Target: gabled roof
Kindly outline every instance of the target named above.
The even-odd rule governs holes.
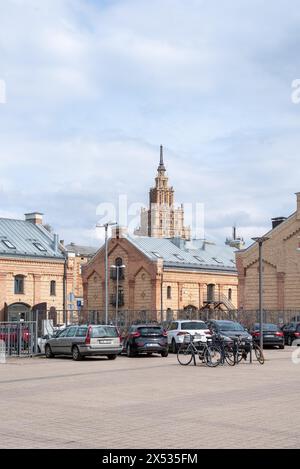
[[[188,268],[206,270],[222,270],[236,272],[235,255],[235,249],[225,245],[221,246],[212,243],[208,243],[203,240],[198,240],[194,243],[184,243],[184,247],[181,248],[176,245],[170,239],[149,237],[144,237],[128,235],[127,238],[133,245],[153,261],[162,258],[165,267]]]
[[[0,256],[11,257],[23,257],[46,258],[50,258],[63,259],[64,257],[60,250],[55,251],[53,235],[48,232],[42,225],[36,225],[28,221],[4,218],[0,218]]]
[[[87,246],[78,245],[74,243],[71,243],[65,246],[65,247],[68,252],[72,252],[76,254],[77,256],[92,257],[94,256],[98,249],[97,247]]]

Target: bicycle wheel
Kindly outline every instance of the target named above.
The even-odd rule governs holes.
[[[263,365],[265,361],[262,349],[257,345],[255,343],[254,348],[256,358],[261,365]]]
[[[224,357],[227,364],[231,366],[235,366],[236,362],[235,363],[235,358],[233,350],[228,348],[225,348],[224,353]]]
[[[177,353],[177,359],[180,364],[184,366],[185,366],[190,364],[194,356],[194,350],[192,346],[191,345],[185,346],[181,345]]]
[[[207,347],[204,353],[204,361],[206,365],[207,366],[211,367],[215,367],[219,365],[221,363],[222,359],[222,353],[220,348],[212,345]]]

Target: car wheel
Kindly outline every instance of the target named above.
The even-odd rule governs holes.
[[[115,355],[107,355],[107,358],[110,360],[115,360],[117,357],[117,355],[113,354]]]
[[[54,353],[53,355],[50,345],[46,345],[45,352],[46,358],[52,358],[54,357]]]
[[[81,355],[78,347],[76,346],[74,346],[72,350],[72,356],[73,360],[78,361],[82,360],[82,355]]]
[[[168,350],[165,350],[165,351],[161,353],[161,357],[167,357],[168,355]]]
[[[172,353],[176,354],[178,350],[178,347],[175,340],[173,338],[172,343]]]
[[[287,340],[287,342],[288,346],[292,346],[292,342],[293,342],[291,337],[289,336]]]
[[[132,350],[132,346],[131,348],[130,344],[127,344],[126,350],[127,356],[128,357],[133,357],[134,355],[133,351]]]
[[[280,344],[279,349],[284,349],[285,348],[284,344],[282,345],[281,346]]]

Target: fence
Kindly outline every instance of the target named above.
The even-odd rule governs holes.
[[[35,309],[33,317],[32,312],[26,312],[25,322],[20,322],[0,323],[0,341],[2,327],[2,334],[6,339],[7,347],[11,354],[20,355],[35,353],[37,341],[33,340],[34,336],[41,337],[45,335],[52,335],[54,328],[75,324],[105,324],[105,311],[101,310],[90,310],[44,311],[40,314]],[[228,320],[238,321],[246,327],[250,328],[257,322],[259,322],[259,312],[256,310],[237,310],[225,311],[208,308],[204,309],[197,309],[191,308],[180,310],[120,310],[116,315],[116,311],[109,311],[108,318],[108,322],[117,326],[122,330],[126,330],[131,324],[158,323],[162,323],[166,328],[173,320],[201,320],[206,321],[211,319]],[[265,309],[264,314],[264,323],[273,323],[281,325],[294,321],[300,321],[300,310],[269,311]],[[23,340],[27,335],[26,328],[30,331],[30,341]],[[7,327],[12,332],[6,331]],[[34,321],[28,320],[34,317]]]
[[[132,324],[153,323],[157,322],[162,323],[167,327],[171,321],[188,319],[191,320],[201,320],[206,321],[210,319],[228,320],[232,320],[240,322],[246,327],[251,327],[257,322],[259,322],[259,310],[235,310],[225,311],[208,308],[204,309],[195,309],[174,310],[121,310],[117,313],[109,310],[108,318],[108,322],[122,328],[127,328]],[[61,323],[66,325],[75,324],[105,324],[105,311],[101,310],[82,310],[78,311],[72,310],[73,311],[57,312],[58,318],[62,319]],[[281,325],[294,321],[300,321],[300,310],[294,310],[274,311],[264,310],[264,323],[273,323]],[[54,325],[59,324],[55,320]]]
[[[4,351],[6,356],[31,356],[37,353],[38,342],[37,333],[37,323],[33,321],[28,322],[23,321],[19,322],[0,322],[0,338],[1,348],[2,354]]]

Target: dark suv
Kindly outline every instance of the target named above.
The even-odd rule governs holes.
[[[227,320],[208,320],[207,324],[212,333],[217,333],[221,335],[226,336],[232,339],[240,337],[252,343],[252,337],[246,329],[239,323],[235,321]]]
[[[163,327],[159,325],[151,325],[148,324],[144,325],[132,325],[129,329],[127,334],[124,338],[123,344],[123,348],[129,358],[137,355],[140,353],[147,353],[149,356],[153,353],[161,354],[162,357],[168,357],[168,347],[167,334]]]
[[[287,324],[282,327],[282,331],[284,335],[285,344],[291,346],[295,340],[300,339],[300,322],[292,322],[288,324]]]

